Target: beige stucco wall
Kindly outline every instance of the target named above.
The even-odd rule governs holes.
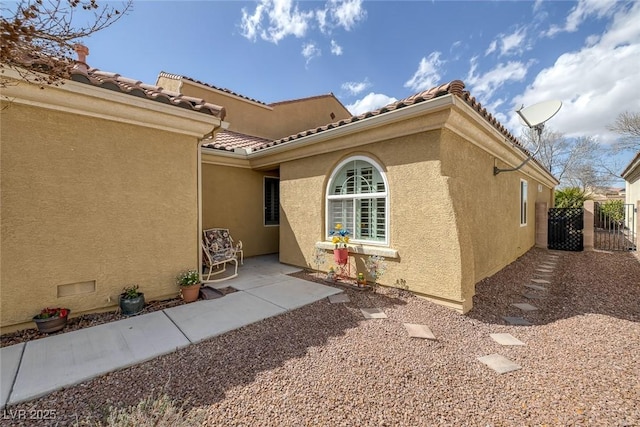
[[[463,271],[465,275],[463,282],[463,295],[466,300],[474,295],[474,284],[482,279],[495,273],[528,251],[535,243],[535,202],[545,202],[550,206],[552,190],[522,171],[504,172],[493,176],[494,157],[485,151],[447,130],[443,130],[441,146],[442,174],[449,177],[449,192],[456,218],[458,238],[461,242]],[[521,178],[528,182],[527,226],[520,226],[520,182]]]
[[[389,286],[407,286],[411,291],[462,311],[471,308],[475,285],[479,280],[496,272],[523,254],[535,244],[535,201],[550,202],[552,189],[544,186],[538,191],[540,182],[533,178],[528,166],[519,171],[493,175],[495,156],[446,128],[396,138],[285,162],[281,164],[281,209],[280,260],[289,264],[312,267],[312,253],[316,242],[325,240],[325,194],[327,181],[339,161],[353,155],[369,156],[383,166],[389,183],[390,213],[389,248],[397,250],[398,258],[387,257],[388,270],[379,283]],[[528,225],[520,227],[520,178],[528,181]],[[341,147],[357,146],[364,134],[360,133],[340,138]],[[422,117],[393,125],[396,133],[401,134],[416,123],[425,123]],[[492,141],[496,137],[485,129],[479,128],[475,131],[479,139]],[[364,272],[363,261],[366,256],[353,255],[355,270]],[[377,141],[376,135],[389,130],[387,126],[367,131],[366,136]],[[330,253],[321,269],[326,271],[332,263]],[[467,131],[475,126],[467,122]]]
[[[272,139],[280,138],[295,134],[299,132],[321,126],[351,117],[351,115],[341,103],[332,95],[325,95],[316,97],[287,102],[277,103],[273,105],[273,109],[274,117],[273,122]]]
[[[228,228],[233,238],[243,242],[244,257],[275,253],[278,253],[278,242],[279,226],[265,226],[263,215],[263,184],[265,176],[278,177],[278,171],[255,171],[247,168],[223,166],[204,163],[202,171],[203,229],[212,228]]]
[[[350,117],[351,115],[337,99],[330,95],[314,97],[290,102],[279,103],[269,106],[255,102],[183,79],[180,87],[176,87],[176,80],[165,77],[159,77],[157,84],[163,87],[170,87],[178,90],[185,95],[205,99],[210,102],[224,107],[226,112],[225,121],[229,123],[229,130],[270,139],[282,138],[298,132]],[[335,115],[334,119],[330,118],[331,112]]]
[[[64,306],[70,308],[73,314],[115,305],[124,285],[138,284],[148,300],[176,294],[175,276],[181,270],[196,267],[198,258],[197,203],[197,139],[175,133],[26,106],[14,103],[1,112],[1,264],[0,282],[1,302],[1,326],[5,327],[29,320],[45,306]],[[59,285],[95,282],[95,290],[87,293],[58,297]]]
[[[347,149],[281,164],[281,213],[280,258],[282,262],[302,266],[311,265],[313,248],[316,242],[324,240],[324,196],[327,183],[333,169],[341,160],[352,155],[362,155],[371,157],[383,165],[389,183],[391,219],[390,224],[390,247],[398,251],[399,258],[387,258],[388,270],[379,282],[384,285],[392,286],[402,283],[415,292],[437,298],[445,304],[460,305],[463,296],[460,285],[463,275],[456,221],[449,193],[449,179],[440,175],[440,132],[432,131],[362,146],[355,150]],[[366,256],[354,256],[356,263],[356,270],[364,272],[363,262]],[[323,270],[328,270],[332,259],[329,252]],[[349,141],[345,140],[344,144],[348,147]]]

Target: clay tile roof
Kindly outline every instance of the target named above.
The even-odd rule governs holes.
[[[400,100],[376,110],[368,112],[319,127],[303,131],[271,142],[254,148],[256,150],[267,148],[273,146],[287,143],[303,137],[319,133],[333,128],[342,126],[372,117],[424,102],[444,95],[451,94],[459,97],[480,114],[512,143],[525,152],[529,154],[522,144],[484,108],[482,107],[480,103],[465,90],[465,86],[463,82],[459,80],[455,80],[412,95],[404,99]]]
[[[157,86],[142,83],[141,81],[120,76],[119,74],[86,67],[86,63],[81,66],[75,66],[71,71],[70,79],[75,81],[127,94],[160,102],[198,112],[214,116],[223,120],[226,114],[224,107],[209,103],[202,99],[184,96],[180,93],[169,91]]]
[[[179,80],[182,79],[208,87],[244,99],[263,105],[268,105],[263,102],[240,94],[225,88],[221,88],[183,75],[173,74],[162,71],[159,73],[159,77],[163,77],[175,80]]]
[[[202,146],[208,148],[217,149],[225,151],[234,151],[235,148],[250,148],[253,150],[266,144],[272,143],[272,141],[267,139],[249,135],[227,130],[224,130],[217,133],[214,140],[205,140]]]

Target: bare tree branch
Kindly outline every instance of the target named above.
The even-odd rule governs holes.
[[[615,144],[615,149],[619,151],[629,150],[640,151],[640,113],[636,112],[626,112],[626,111],[618,115],[615,122],[607,127],[610,130],[622,136]]]
[[[598,142],[591,137],[567,138],[561,133],[545,128],[539,139],[536,130],[528,129],[522,132],[521,139],[529,146],[536,146],[539,140],[540,148],[535,158],[553,174],[560,182],[560,187],[577,187],[583,189],[607,186],[617,175],[613,172],[613,167],[607,162],[608,157]]]
[[[117,9],[112,6],[100,6],[97,0],[22,0],[10,7],[3,5],[0,9],[0,74],[4,68],[16,69],[23,78],[42,84],[55,84],[68,76],[68,65],[72,62],[73,45],[81,41],[81,39],[110,26],[132,9],[132,0],[128,0]],[[6,86],[7,81],[0,76],[0,87]]]

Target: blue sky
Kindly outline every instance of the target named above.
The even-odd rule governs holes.
[[[115,25],[82,41],[90,48],[89,65],[154,84],[160,71],[180,74],[269,103],[333,92],[353,114],[374,109],[435,85],[457,79],[464,81],[468,90],[491,112],[516,135],[520,135],[521,127],[514,112],[517,107],[551,99],[561,99],[563,107],[547,126],[568,136],[591,136],[606,144],[616,139],[606,128],[623,111],[640,112],[640,3],[602,0],[562,1],[433,1],[376,1],[338,0],[320,1],[263,0],[259,1],[136,1],[132,11]]]

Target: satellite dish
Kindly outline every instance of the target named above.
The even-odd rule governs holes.
[[[535,128],[555,116],[562,106],[562,102],[558,100],[548,100],[525,108],[523,107],[516,111],[520,118],[521,123],[531,128]]]
[[[562,106],[562,102],[558,100],[549,100],[524,108],[524,106],[517,110],[516,111],[520,118],[522,124],[536,131],[538,136],[538,141],[537,146],[534,152],[529,154],[527,158],[517,167],[508,169],[501,169],[494,165],[494,176],[502,172],[506,172],[517,171],[527,163],[537,154],[541,147],[540,140],[544,127],[544,123],[556,115]]]

